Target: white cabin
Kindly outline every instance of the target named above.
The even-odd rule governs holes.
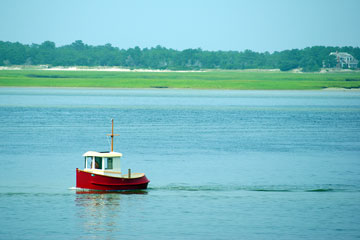
[[[85,158],[85,166],[84,171],[99,174],[118,177],[121,176],[121,172],[120,159],[122,156],[122,154],[117,152],[101,152],[89,151],[83,154]]]

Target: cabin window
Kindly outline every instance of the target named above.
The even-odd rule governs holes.
[[[105,161],[105,169],[113,169],[113,158],[106,158]]]
[[[85,165],[86,163],[85,168],[90,169],[92,168],[91,163],[92,165],[92,157],[91,157],[87,156],[89,157],[85,157]]]
[[[102,158],[100,157],[95,157],[95,169],[102,169]]]

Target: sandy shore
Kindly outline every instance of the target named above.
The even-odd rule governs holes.
[[[194,70],[170,70],[148,69],[133,69],[117,67],[107,67],[97,66],[93,67],[79,66],[66,67],[62,66],[54,67],[48,67],[47,65],[31,66],[27,66],[20,65],[16,66],[0,66],[0,70],[33,70],[56,71],[94,71],[117,72],[209,72],[213,71],[240,72],[280,72],[280,69],[239,69],[235,70],[219,69],[214,69]]]
[[[203,70],[168,70],[148,69],[133,69],[114,67],[56,67],[36,66],[32,67],[12,66],[10,67],[2,66],[1,65],[0,70],[34,70],[55,71],[96,71],[117,72],[207,72]]]
[[[360,91],[360,88],[323,88],[325,89],[321,89],[324,91]]]
[[[50,70],[57,71],[97,71],[116,72],[205,72],[203,71],[180,71],[166,70],[162,70],[144,69],[135,69],[117,68],[116,67],[110,68],[87,68],[71,67],[67,68],[61,67],[52,67],[54,68],[42,69],[43,70],[47,70],[52,71]]]

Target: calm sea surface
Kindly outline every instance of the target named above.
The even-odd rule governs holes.
[[[0,239],[360,239],[360,92],[324,91],[229,91],[151,90],[63,89],[39,88],[0,88]],[[121,135],[116,139],[114,149],[123,153],[122,171],[144,172],[151,181],[148,190],[134,193],[88,194],[75,192],[75,168],[83,168],[83,153],[90,150],[100,151],[109,150],[109,140],[105,135],[111,131],[111,118],[115,118],[115,131]]]

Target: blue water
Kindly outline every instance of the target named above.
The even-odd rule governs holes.
[[[344,91],[249,91],[139,90],[22,88],[0,88],[0,239],[128,239],[136,237],[144,239],[360,239],[360,92]],[[109,140],[105,135],[111,131],[111,118],[115,118],[115,132],[121,134],[115,141],[115,151],[123,152],[122,171],[131,168],[133,172],[144,172],[151,181],[148,190],[133,193],[81,194],[71,189],[75,184],[75,169],[83,167],[83,153],[90,150],[100,151],[109,150]]]

